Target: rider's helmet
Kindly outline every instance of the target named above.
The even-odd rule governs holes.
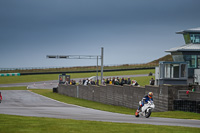
[[[149,98],[152,98],[153,96],[153,92],[149,92],[148,95]]]

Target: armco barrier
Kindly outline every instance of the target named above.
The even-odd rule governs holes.
[[[0,73],[0,77],[9,76],[20,76],[20,73]]]

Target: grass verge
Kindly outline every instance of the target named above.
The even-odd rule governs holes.
[[[90,121],[78,120],[62,119],[50,118],[30,117],[9,115],[6,115],[0,114],[0,132],[3,133],[42,133],[46,132],[47,133],[124,133],[135,132],[139,133],[148,132],[150,131],[154,133],[172,133],[170,132],[177,133],[183,133],[181,132],[188,133],[195,133],[200,132],[200,128],[181,127],[169,126],[162,126],[152,125],[140,124],[118,123],[104,122]]]

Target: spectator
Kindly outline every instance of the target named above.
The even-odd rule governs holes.
[[[72,85],[76,85],[76,81],[74,80],[72,80]]]
[[[62,78],[61,75],[59,80],[61,81],[59,82],[62,82]]]
[[[117,79],[119,83],[120,81],[119,77],[118,76]]]
[[[112,84],[112,81],[110,76],[109,83],[110,84]]]
[[[66,81],[65,84],[68,85],[69,83],[69,81]]]
[[[195,90],[195,87],[193,85],[192,87],[192,92],[196,91]]]
[[[95,85],[95,81],[91,80],[91,85]]]
[[[150,84],[150,85],[154,85],[155,84],[155,80],[152,78],[151,77]]]
[[[154,74],[151,72],[150,71],[149,76],[152,76]]]
[[[116,78],[114,84],[115,85],[119,85],[119,82]]]
[[[124,76],[123,78],[122,76],[121,82],[121,86],[123,86],[123,84],[125,84]]]
[[[109,84],[109,80],[110,79],[106,78],[106,84]]]
[[[84,78],[83,81],[83,85],[84,85],[86,80]]]
[[[135,86],[139,86],[139,85],[136,80],[132,80],[132,85]]]
[[[81,78],[79,81],[79,85],[83,84],[82,83]]]
[[[91,84],[91,79],[89,79],[88,82],[88,84]]]
[[[129,86],[131,84],[131,80],[129,76],[128,78],[127,83]]]
[[[99,85],[99,80],[97,78],[96,85]]]
[[[124,78],[124,84],[127,84],[127,80],[128,79]]]
[[[105,85],[105,79],[103,77],[102,84],[103,85]]]
[[[84,83],[84,85],[88,85],[89,80],[87,78]]]
[[[188,91],[187,89],[186,94],[189,95],[189,90]]]
[[[115,77],[113,77],[112,82],[113,85],[115,82]]]

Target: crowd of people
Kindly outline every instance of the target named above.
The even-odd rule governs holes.
[[[127,79],[123,77],[121,79],[118,77],[111,77],[113,78],[109,77],[111,78],[106,78],[106,81],[105,78],[103,78],[102,83],[102,85],[120,85],[122,86],[126,84],[126,85],[139,86],[140,86],[136,80],[132,80],[128,77]],[[96,81],[96,83],[94,79],[92,79],[86,78],[88,79],[83,79],[82,81],[81,78],[77,84],[75,80],[70,80],[69,84],[67,81],[65,84],[74,85],[78,85],[76,84],[83,85],[99,85],[99,80]],[[151,77],[150,84],[150,85],[154,85],[155,84],[155,80],[152,78]]]
[[[130,81],[132,80],[128,77],[127,79],[123,77],[121,79],[118,77],[112,77],[114,78],[109,77],[111,78],[106,78],[106,81],[104,78],[102,83],[103,85],[110,84],[115,85],[119,85],[123,86],[124,84],[129,85],[139,86],[139,85],[136,80],[135,80]]]
[[[132,80],[132,82],[130,78],[127,78],[127,79],[123,77],[121,79],[118,77],[112,77],[114,78],[109,77],[111,78],[106,78],[106,81],[104,77],[103,79],[102,82],[102,85],[109,85],[107,84],[114,85],[119,85],[123,86],[124,84],[128,85],[139,86],[138,82],[136,80]],[[96,81],[93,79],[86,78],[88,79],[84,79],[82,80],[80,79],[78,83],[80,85],[99,85],[99,80]],[[75,80],[71,80],[69,81],[71,82],[65,84],[75,85],[77,84]]]

